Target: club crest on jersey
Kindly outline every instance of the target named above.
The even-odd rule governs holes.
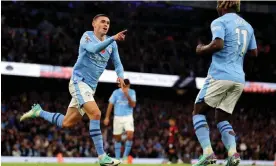
[[[84,38],[86,43],[92,42],[92,41],[89,35],[87,34],[85,34]]]
[[[84,36],[81,40],[81,43],[85,44],[86,43],[92,42],[92,41],[88,34],[84,34]]]
[[[85,41],[86,43],[91,42],[92,42],[91,39],[88,34],[85,34]]]

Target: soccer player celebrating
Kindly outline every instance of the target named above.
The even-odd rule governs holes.
[[[65,116],[59,113],[51,113],[42,109],[39,104],[35,104],[30,111],[26,113],[21,117],[20,121],[27,120],[25,119],[40,117],[62,128],[71,127],[81,121],[83,115],[86,113],[90,120],[90,135],[94,143],[98,156],[100,165],[104,166],[106,165],[111,166],[120,164],[120,161],[109,157],[104,151],[102,134],[100,128],[100,123],[101,113],[93,97],[100,77],[107,65],[109,58],[111,58],[114,64],[116,73],[117,73],[119,82],[122,87],[125,85],[123,80],[124,76],[123,66],[122,66],[119,55],[117,45],[115,41],[124,41],[126,30],[119,33],[111,37],[106,35],[110,26],[110,20],[105,14],[98,14],[93,19],[92,25],[95,31],[86,31],[83,35],[80,41],[79,54],[76,64],[74,66],[72,76],[69,85],[69,89],[72,99],[70,103]]]
[[[109,124],[110,115],[113,107],[114,105],[114,114],[113,129],[113,133],[115,141],[115,155],[116,159],[120,159],[121,151],[121,136],[124,130],[127,134],[127,140],[125,144],[125,150],[123,156],[123,163],[127,164],[127,158],[131,150],[132,143],[134,130],[133,109],[136,105],[136,94],[135,90],[131,89],[130,88],[130,82],[127,78],[123,81],[125,82],[125,86],[121,86],[119,83],[119,89],[114,90],[109,100],[109,104],[107,109],[106,116],[104,122],[105,126]]]
[[[243,90],[245,81],[245,75],[243,69],[243,65],[244,57],[247,52],[253,56],[257,56],[257,47],[253,29],[251,25],[237,14],[235,13],[240,11],[240,1],[221,0],[217,2],[217,10],[220,17],[216,19],[211,23],[212,39],[211,43],[207,45],[199,44],[196,49],[197,55],[212,54],[212,62],[208,72],[208,74],[203,87],[200,91],[196,99],[193,112],[193,123],[196,135],[203,149],[203,155],[194,166],[199,166],[211,164],[216,162],[216,157],[211,146],[208,125],[206,119],[207,113],[210,107],[215,109],[215,111],[217,126],[222,136],[222,141],[228,152],[227,166],[235,166],[239,164],[240,160],[240,156],[236,150],[235,133],[229,121],[230,117],[239,98]]]

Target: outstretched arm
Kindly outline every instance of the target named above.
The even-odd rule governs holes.
[[[118,50],[118,47],[116,43],[114,43],[114,45],[111,57],[113,63],[115,67],[115,71],[116,71],[118,77],[123,79],[124,77],[124,69],[122,64],[120,58]]]
[[[94,54],[98,53],[104,49],[113,42],[115,41],[114,38],[115,37],[111,37],[107,39],[102,42],[96,43],[97,44],[93,43],[92,42],[92,41],[88,34],[84,33],[84,34],[81,39],[80,45],[86,50]]]

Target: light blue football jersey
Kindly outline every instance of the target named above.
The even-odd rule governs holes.
[[[221,80],[228,80],[241,83],[245,83],[245,75],[243,69],[244,56],[248,50],[252,50],[257,48],[256,41],[254,34],[254,30],[250,24],[238,15],[235,13],[228,13],[218,18],[211,23],[212,39],[213,40],[217,38],[224,40],[224,48],[221,50],[213,54],[212,58],[212,62],[209,69],[208,74],[212,76],[214,79]]]
[[[114,90],[109,100],[109,102],[113,104],[114,106],[114,115],[117,116],[123,116],[132,115],[133,113],[133,109],[129,104],[128,100],[125,96],[121,88]],[[131,89],[129,89],[128,93],[132,100],[136,102],[136,94],[135,90]]]
[[[78,58],[76,63],[73,68],[72,78],[73,82],[82,81],[89,85],[94,91],[97,86],[99,78],[105,69],[107,65],[109,58],[111,58],[115,67],[115,70],[118,76],[119,77],[124,78],[124,70],[119,57],[118,48],[116,43],[113,37],[106,37],[107,40],[101,41],[95,36],[93,31],[86,31],[83,35],[80,41],[79,52]]]

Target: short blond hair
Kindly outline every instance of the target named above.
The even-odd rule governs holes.
[[[236,10],[236,12],[240,12],[240,0],[218,0],[218,8],[220,8],[227,9],[232,8]]]

